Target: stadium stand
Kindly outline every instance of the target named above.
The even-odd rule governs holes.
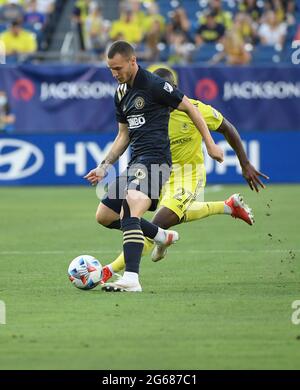
[[[22,20],[24,29],[35,35],[37,42],[37,54],[30,58],[39,59],[69,60],[73,62],[102,61],[105,48],[115,39],[126,39],[136,45],[141,60],[146,61],[158,60],[169,61],[174,64],[205,63],[211,62],[217,52],[222,52],[227,64],[240,64],[239,62],[226,61],[226,49],[224,44],[228,36],[234,36],[248,56],[253,64],[266,64],[274,62],[281,64],[287,63],[293,40],[295,40],[300,27],[300,0],[294,0],[158,0],[40,0],[0,0],[0,33],[7,31],[12,20]],[[249,63],[248,58],[240,63]],[[211,41],[220,45],[207,44]]]
[[[20,24],[22,28],[22,34],[29,36],[31,35],[33,40],[36,41],[36,47],[34,51],[46,51],[49,45],[50,40],[54,30],[55,30],[58,17],[65,2],[65,0],[0,0],[0,41],[4,37],[10,34],[12,25]],[[16,32],[10,37],[10,41],[20,42],[17,45],[18,49],[14,50],[14,54],[13,59],[8,53],[8,62],[19,62],[29,59],[18,55],[28,51],[26,48],[26,42],[22,43],[22,37]]]

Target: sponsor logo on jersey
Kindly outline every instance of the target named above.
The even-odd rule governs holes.
[[[192,140],[192,137],[184,137],[186,138],[182,138],[175,140],[171,141],[170,145],[171,143],[171,145],[182,144],[189,142]]]
[[[145,124],[146,122],[144,115],[145,114],[139,114],[141,115],[136,115],[128,116],[127,118],[129,126],[130,129],[134,129],[139,128]]]
[[[170,93],[174,92],[173,91],[173,87],[167,82],[165,82],[163,89]]]
[[[145,100],[141,97],[137,97],[135,100],[134,104],[136,109],[140,109],[144,108],[145,104]]]

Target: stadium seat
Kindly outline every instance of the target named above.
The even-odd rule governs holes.
[[[0,34],[6,30],[7,30],[7,25],[5,24],[0,24]]]
[[[281,59],[281,63],[284,64],[291,64],[292,62],[292,57],[296,49],[292,47],[292,43],[288,44],[290,45],[286,45],[282,52]]]
[[[197,20],[196,14],[201,10],[198,1],[185,0],[181,2],[184,9],[185,8],[186,13],[190,21],[192,22],[196,20]]]
[[[159,47],[160,52],[159,57],[161,58],[159,58],[161,62],[167,62],[169,58],[170,54],[170,46],[166,45],[161,45],[160,49]]]
[[[254,50],[252,54],[252,62],[253,64],[274,63],[280,62],[281,54],[281,52],[276,49],[272,46],[261,45],[257,45]]]
[[[175,8],[172,5],[170,0],[161,0],[157,1],[157,3],[159,6],[160,14],[166,18],[168,21],[169,17],[169,13]]]
[[[286,39],[286,44],[290,44],[293,40],[296,34],[297,30],[297,24],[292,25],[288,26],[287,30]]]
[[[212,58],[217,52],[216,45],[213,43],[208,43],[204,44],[194,52],[193,57],[193,61],[196,62],[206,62],[212,59]]]

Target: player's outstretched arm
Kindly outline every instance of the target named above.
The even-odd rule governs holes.
[[[123,123],[119,123],[119,131],[117,137],[116,137],[110,150],[104,160],[97,167],[92,170],[86,175],[83,177],[86,179],[93,185],[95,185],[105,177],[108,169],[110,165],[114,164],[124,152],[127,148],[129,143],[129,139],[128,128],[127,124]]]
[[[189,100],[185,95],[182,100],[177,109],[186,113],[190,118],[194,124],[201,134],[204,141],[206,145],[207,151],[210,156],[211,157],[221,163],[224,159],[223,150],[217,145],[215,143],[203,118],[201,114],[197,109]]]
[[[235,152],[239,160],[242,169],[242,173],[252,191],[254,188],[256,192],[259,192],[259,186],[264,189],[265,187],[260,178],[269,179],[269,177],[262,173],[256,170],[254,166],[250,162],[247,156],[243,146],[242,141],[238,132],[236,128],[225,118],[224,118],[220,126],[217,130],[218,132],[222,133],[229,144]]]

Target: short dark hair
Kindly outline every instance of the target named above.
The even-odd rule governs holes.
[[[109,48],[107,54],[108,58],[111,59],[117,54],[119,54],[123,56],[124,57],[128,58],[134,55],[135,53],[134,49],[128,42],[119,40],[119,41],[114,42]]]
[[[11,22],[10,26],[13,27],[21,27],[22,25],[22,21],[18,19],[13,19]]]
[[[173,87],[177,87],[174,75],[173,74],[169,69],[165,68],[159,68],[152,72],[165,80],[170,83]]]

